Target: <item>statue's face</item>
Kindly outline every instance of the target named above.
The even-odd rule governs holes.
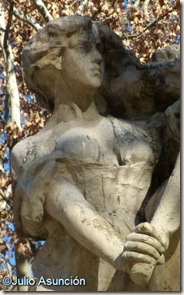
[[[104,69],[103,61],[100,52],[100,48],[101,44],[96,41],[94,36],[92,32],[86,32],[82,31],[84,32],[77,33],[72,36],[69,41],[69,47],[65,50],[62,61],[62,76],[68,85],[75,86],[77,83],[78,87],[93,88],[97,88],[101,86],[103,77]]]

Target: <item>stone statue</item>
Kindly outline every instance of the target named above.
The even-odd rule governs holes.
[[[29,87],[36,95],[39,102],[52,112],[50,119],[41,131],[17,144],[12,151],[12,166],[17,178],[17,184],[15,188],[14,205],[16,228],[18,232],[26,237],[46,239],[46,243],[36,256],[33,265],[34,276],[39,280],[42,276],[46,279],[63,278],[83,278],[87,284],[71,284],[45,285],[44,290],[67,291],[148,291],[179,290],[178,242],[179,238],[179,135],[178,122],[179,102],[175,96],[167,100],[162,99],[159,106],[148,97],[133,99],[133,94],[128,95],[134,87],[134,81],[148,69],[141,67],[133,56],[123,48],[120,38],[101,22],[92,22],[89,17],[77,16],[58,18],[50,22],[31,39],[24,50],[23,61],[26,81]],[[124,88],[123,80],[130,89]]]

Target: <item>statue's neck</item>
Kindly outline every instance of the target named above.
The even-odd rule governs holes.
[[[83,113],[87,111],[94,100],[96,89],[78,85],[72,85],[66,82],[63,79],[58,81],[58,85],[56,85],[55,100],[55,110],[53,111],[57,111],[60,106],[63,105],[70,106],[74,103]]]
[[[77,121],[85,125],[85,121],[93,121],[97,120],[101,117],[96,107],[96,105],[94,101],[92,101],[87,110],[84,113],[75,103],[67,104],[60,104],[57,108],[55,107],[54,111],[51,117],[45,126],[42,131],[44,132],[55,127],[57,125],[63,122],[67,122],[76,121],[77,125]]]
[[[61,104],[56,110],[56,107],[51,117],[43,129],[42,132],[44,132],[53,128],[57,125],[63,122],[68,122],[75,121],[76,119],[76,124],[78,124],[77,121],[85,125],[87,120],[88,121],[92,121],[99,120],[101,117],[97,110],[95,102],[93,101],[89,107],[86,112],[82,112],[81,110],[76,104],[72,103],[69,105]]]
[[[78,120],[83,121],[81,120],[91,121],[95,120],[100,117],[100,116],[95,103],[95,95],[96,89],[86,89],[83,87],[73,87],[61,81],[57,88],[56,86],[55,97],[56,97],[55,102],[55,107],[53,113],[51,117],[45,126],[43,132],[47,130],[52,128],[62,122],[69,122],[74,120]],[[75,89],[75,91],[72,90]]]

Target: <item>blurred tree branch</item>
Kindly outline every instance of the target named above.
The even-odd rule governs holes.
[[[48,22],[52,20],[53,18],[51,14],[50,14],[45,5],[43,2],[44,1],[38,0],[33,0],[34,3],[36,7],[45,21]]]
[[[131,35],[131,34],[127,36],[128,35],[125,35],[121,37],[123,39],[121,40],[126,39],[137,38],[143,35],[146,31],[150,29],[154,26],[161,20],[165,17],[175,9],[175,7],[170,8],[166,13],[160,15],[145,28],[144,27],[143,31],[137,34],[135,34]]]
[[[37,22],[36,21],[32,16],[26,15],[25,14],[14,7],[13,10],[13,14],[14,16],[19,18],[21,20],[29,24],[30,25],[37,31],[43,27]]]

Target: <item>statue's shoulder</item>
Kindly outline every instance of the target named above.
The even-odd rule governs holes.
[[[22,173],[29,163],[35,160],[40,157],[44,156],[48,154],[53,150],[54,146],[54,144],[52,140],[50,140],[50,135],[49,131],[44,133],[37,133],[37,134],[24,139],[15,145],[11,153],[11,163],[13,171],[19,176],[21,172]]]

